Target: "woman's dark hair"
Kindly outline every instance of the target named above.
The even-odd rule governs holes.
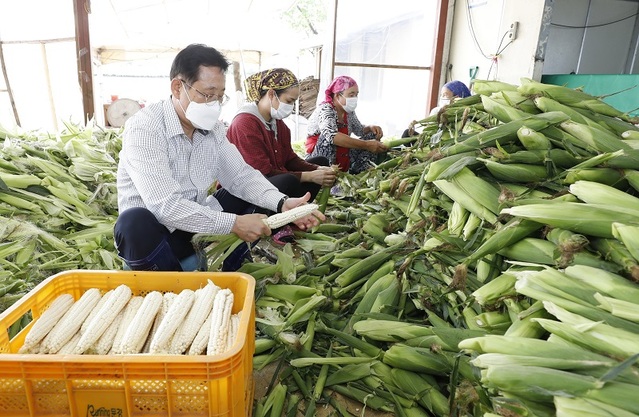
[[[176,55],[172,64],[170,71],[170,80],[179,77],[188,83],[195,83],[198,79],[200,66],[213,67],[219,67],[224,74],[227,71],[229,64],[224,55],[214,48],[201,44],[190,44]]]

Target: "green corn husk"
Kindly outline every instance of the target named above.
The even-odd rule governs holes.
[[[636,303],[626,301],[604,296],[598,293],[594,294],[594,296],[597,301],[599,301],[599,307],[609,312],[615,316],[639,323],[639,312],[636,307]]]
[[[384,354],[383,362],[392,367],[425,374],[444,376],[453,369],[447,359],[441,355],[432,352],[428,349],[414,347],[398,344],[393,344]]]
[[[554,396],[554,405],[556,409],[556,417],[605,417],[609,416],[620,417],[637,417],[639,415],[611,404],[607,404],[603,402],[592,399],[588,399],[581,397],[574,397]]]
[[[497,220],[497,216],[489,209],[484,206],[467,193],[460,187],[452,181],[442,180],[435,180],[433,183],[440,191],[448,196],[451,200],[456,201],[467,210],[481,219],[489,223],[494,224]]]
[[[575,280],[571,280],[561,273],[549,269],[524,275],[518,273],[518,280],[515,287],[519,293],[539,301],[549,301],[567,310],[593,321],[603,321],[614,326],[628,329],[639,333],[639,325],[617,317],[595,306],[599,303],[594,299],[595,289],[586,285],[580,285]]]
[[[392,368],[391,373],[393,383],[405,393],[410,398],[414,398],[420,405],[428,410],[435,415],[441,416],[448,415],[449,411],[449,402],[445,395],[438,389],[429,383],[417,373],[397,368]]]
[[[564,179],[564,183],[571,184],[581,181],[596,182],[601,184],[623,188],[625,184],[623,173],[616,169],[604,167],[599,167],[597,168],[584,168],[580,169],[574,168],[566,171]]]
[[[547,330],[577,344],[602,354],[615,355],[620,358],[626,359],[639,352],[639,336],[631,331],[603,323],[590,320],[578,314],[572,313],[551,302],[544,301],[544,308],[551,314],[558,318],[561,322],[545,319],[536,319],[538,323]]]
[[[621,138],[625,140],[639,140],[639,131],[635,130],[628,130],[621,133]]]
[[[612,229],[613,237],[622,242],[626,248],[633,258],[639,262],[639,226],[628,225],[616,222],[612,223]]]
[[[570,192],[586,203],[617,206],[622,207],[627,210],[635,211],[639,217],[639,198],[608,185],[591,181],[578,181],[568,187]]]
[[[509,105],[525,112],[529,114],[538,114],[542,112],[538,109],[533,100],[523,95],[515,90],[502,90],[501,92],[492,94],[491,97],[503,99]]]
[[[505,91],[517,91],[517,86],[513,84],[508,83],[501,81],[493,80],[489,80],[475,79],[472,84],[472,88],[475,93],[481,96],[489,96],[494,93]]]
[[[512,121],[521,119],[530,115],[523,111],[494,99],[488,96],[482,95],[481,98],[485,111],[487,112],[503,123],[507,123]]]
[[[428,167],[426,176],[425,178],[426,182],[432,182],[438,179],[450,179],[455,175],[463,168],[469,166],[477,165],[476,156],[476,152],[466,152],[444,157],[438,160],[433,161]]]
[[[368,319],[356,322],[353,327],[357,334],[371,340],[380,341],[393,342],[402,341],[418,337],[425,336],[434,335],[433,329],[429,327],[404,322],[383,320]]]
[[[598,123],[571,107],[560,103],[548,97],[541,96],[534,98],[534,102],[537,107],[544,112],[551,111],[560,111],[568,115],[573,122],[589,125],[590,127],[603,128]]]
[[[482,219],[474,214],[470,212],[467,220],[462,230],[462,236],[463,240],[468,241],[475,232],[482,224]]]
[[[487,159],[481,159],[491,173],[496,179],[506,181],[527,183],[530,182],[541,182],[548,178],[548,171],[545,166],[513,163],[504,164]]]
[[[569,277],[583,282],[594,289],[598,292],[607,295],[616,299],[623,300],[629,302],[636,302],[639,298],[639,287],[625,278],[617,274],[589,266],[581,265],[574,265],[566,268],[563,272]]]
[[[500,191],[492,184],[476,175],[469,169],[465,167],[458,172],[451,180],[455,184],[480,204],[495,214],[499,213],[499,203]]]
[[[570,252],[562,252],[556,244],[550,241],[542,239],[527,237],[499,251],[498,253],[508,259],[523,262],[547,265],[557,265],[562,268],[572,264],[588,265],[609,271],[619,271],[618,266],[605,261],[598,256],[589,252],[582,250],[577,250]]]
[[[476,265],[476,279],[481,283],[485,283],[491,281],[500,275],[502,271],[502,257],[496,254],[492,254],[485,257],[479,260]]]
[[[597,122],[602,126],[619,135],[621,135],[625,132],[629,130],[635,131],[639,131],[639,127],[632,123],[615,117],[611,117],[606,115],[594,112],[590,110],[586,110],[578,108],[574,109],[578,111],[583,114],[587,117]]]
[[[355,387],[350,384],[345,385],[335,385],[330,388],[342,395],[355,400],[375,410],[381,410],[390,412],[394,411],[392,407],[386,400],[379,396],[373,395],[369,392],[360,389]]]
[[[482,382],[490,388],[495,388],[523,396],[534,401],[551,401],[554,395],[568,395],[581,396],[591,390],[601,389],[604,384],[596,378],[548,368],[535,366],[505,365],[501,366],[495,366],[482,371]]]
[[[635,191],[639,191],[639,171],[635,170],[623,170],[624,177]]]
[[[512,320],[513,324],[508,328],[504,334],[505,336],[524,337],[538,339],[545,335],[545,330],[533,319],[540,318],[550,318],[550,316],[543,307],[543,304],[539,302],[535,302],[531,308],[521,312]],[[508,305],[509,298],[503,301]]]
[[[397,275],[393,272],[381,277],[375,281],[365,293],[355,308],[345,328],[345,332],[350,333],[356,323],[362,319],[362,315],[371,313],[373,309],[376,305],[379,306],[378,295],[387,288],[392,287],[397,288]]]
[[[629,251],[623,244],[623,243],[613,238],[596,238],[591,240],[591,244],[592,248],[600,253],[603,257],[603,258],[620,266],[624,272],[630,276],[634,281],[639,282],[639,265]]]
[[[553,204],[529,204],[503,209],[501,213],[506,214],[565,229],[578,233],[607,238],[612,238],[612,222],[617,221],[632,224],[639,224],[639,217],[624,211],[620,208],[595,204],[588,204],[568,202],[558,202]]]
[[[355,281],[359,278],[364,276],[374,271],[391,258],[404,247],[404,244],[400,244],[394,245],[384,249],[366,258],[361,259],[360,261],[348,268],[335,279],[335,283],[341,287],[347,286]]]
[[[522,144],[527,150],[547,150],[551,149],[552,145],[550,141],[544,134],[531,129],[526,126],[522,126],[517,132],[517,136],[519,140]]]
[[[554,369],[558,370],[577,371],[592,369],[611,369],[619,363],[610,359],[606,360],[603,356],[601,360],[589,360],[578,357],[568,358],[550,358],[538,356],[530,356],[517,354],[517,352],[507,353],[487,353],[481,354],[471,360],[472,364],[480,368],[489,368],[497,366],[534,366]]]
[[[503,333],[507,328],[511,326],[512,322],[508,314],[498,311],[486,311],[479,314],[474,317],[475,323],[480,329],[484,329],[490,332],[497,333]]]
[[[479,304],[483,306],[493,303],[504,297],[514,296],[516,293],[514,287],[516,280],[516,276],[507,272],[505,272],[483,285],[472,293],[472,295]]]
[[[628,144],[624,142],[616,135],[602,129],[589,126],[571,121],[565,121],[560,124],[561,129],[566,131],[583,142],[583,143],[599,152],[612,152],[620,150],[631,150],[632,148]]]
[[[548,127],[562,122],[568,120],[568,116],[559,112],[549,112],[536,115],[531,115],[521,119],[508,122],[470,136],[459,142],[443,150],[444,155],[452,155],[464,152],[474,151],[482,148],[495,146],[498,141],[502,145],[512,142],[516,139],[516,132],[520,127],[525,125],[534,130],[539,131]]]
[[[493,254],[508,246],[513,244],[541,228],[542,224],[537,222],[516,218],[509,220],[507,224],[501,227],[493,234],[489,238],[485,239],[479,248],[478,248],[464,260],[464,264],[468,265],[473,263],[487,255]]]
[[[359,364],[347,365],[331,373],[327,378],[325,382],[325,386],[328,387],[339,384],[343,384],[360,380],[371,375],[371,364],[365,363],[367,364]]]
[[[597,98],[581,91],[558,85],[543,84],[528,78],[521,78],[521,83],[516,90],[525,95],[543,95],[551,98],[563,104],[589,110],[609,116],[614,117],[618,117],[624,120],[628,121],[628,116]]]

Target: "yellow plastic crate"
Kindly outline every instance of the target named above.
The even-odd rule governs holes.
[[[85,271],[76,270],[59,273],[45,280],[24,297],[0,315],[0,416],[20,417],[25,416],[131,417],[136,416],[214,416],[243,417],[251,415],[254,388],[252,359],[255,345],[254,280],[250,275],[239,273],[110,271]],[[233,314],[241,311],[241,323],[234,346],[223,354],[211,356],[167,355],[29,355],[17,354],[33,321],[10,341],[7,329],[29,312],[37,319],[56,297],[64,293],[71,293],[77,300],[88,288],[98,288],[105,292],[122,284],[128,285],[135,295],[144,295],[151,291],[178,292],[186,288],[195,290],[206,284],[209,279],[222,288],[229,288],[234,294]]]

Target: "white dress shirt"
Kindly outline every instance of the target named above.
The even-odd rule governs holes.
[[[211,188],[216,180],[232,194],[245,201],[275,211],[278,203],[284,195],[259,172],[247,164],[235,146],[227,140],[223,123],[219,121],[210,132],[196,129],[191,140],[185,135],[177,114],[170,99],[152,104],[139,111],[127,121],[124,131],[117,175],[118,205],[120,212],[133,207],[144,207],[151,211],[159,221],[172,232],[177,229],[193,233],[226,234],[230,233],[236,218],[235,214],[223,212],[220,204],[211,194]]]

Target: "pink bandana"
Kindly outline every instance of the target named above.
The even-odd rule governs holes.
[[[334,95],[343,91],[349,88],[357,85],[356,81],[352,78],[348,76],[338,76],[330,84],[325,91],[325,102],[333,104],[333,99]]]

